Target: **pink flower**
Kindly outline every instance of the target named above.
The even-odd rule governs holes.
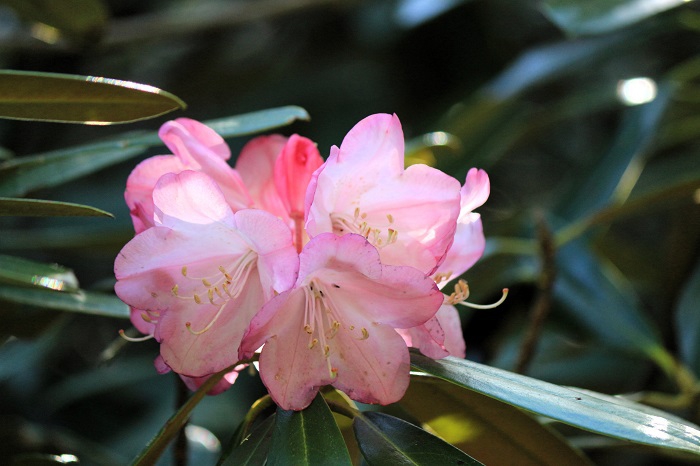
[[[236,362],[239,343],[254,314],[275,294],[288,289],[293,285],[298,268],[298,257],[293,247],[290,229],[279,219],[263,210],[246,209],[233,213],[217,183],[207,175],[192,171],[184,171],[178,174],[165,174],[158,181],[153,192],[154,218],[155,226],[140,233],[123,248],[115,261],[116,293],[125,302],[134,308],[142,310],[141,319],[147,322],[156,340],[161,343],[160,354],[163,364],[182,375],[194,378],[207,376]]]
[[[308,185],[314,172],[323,164],[323,160],[315,144],[310,140],[295,134],[288,139],[279,135],[263,136],[254,139],[244,146],[235,167],[243,180],[253,200],[253,206],[267,211],[282,219],[292,230],[298,252],[307,238],[303,229],[305,198]]]
[[[453,240],[460,211],[460,187],[458,181],[438,170],[424,165],[413,165],[404,170],[404,140],[400,123],[396,115],[376,114],[363,119],[347,134],[339,148],[333,147],[326,164],[315,173],[308,190],[306,228],[310,238],[327,231],[339,234],[356,233],[366,237],[370,243],[379,249],[382,262],[386,264],[411,266],[431,275],[441,263]]]
[[[461,207],[454,241],[443,262],[439,267],[435,276],[438,286],[442,289],[450,279],[462,275],[482,256],[485,246],[485,240],[480,215],[472,211],[485,203],[489,195],[490,189],[489,178],[485,171],[473,168],[468,173],[464,185],[461,190]],[[457,309],[446,299],[437,314],[423,325],[399,331],[408,345],[418,348],[426,356],[437,359],[450,355],[465,358],[466,348]]]
[[[239,357],[246,358],[264,344],[259,362],[262,379],[275,402],[284,409],[300,410],[308,406],[321,386],[331,384],[360,402],[389,404],[403,397],[409,381],[409,354],[406,344],[393,328],[409,328],[423,323],[433,316],[444,300],[432,278],[411,267],[382,265],[378,251],[361,236],[350,234],[341,237],[323,232],[311,239],[300,255],[300,272],[294,288],[275,297],[254,317],[241,345]]]
[[[185,170],[201,171],[207,174],[218,184],[228,203],[235,211],[252,206],[252,201],[240,177],[226,162],[230,157],[230,150],[226,143],[215,131],[203,124],[187,118],[182,118],[167,122],[160,129],[159,136],[174,155],[164,155],[152,157],[143,161],[133,170],[128,179],[124,198],[130,210],[136,234],[154,225],[153,217],[154,211],[152,196],[154,187],[161,176],[168,173],[179,173]]]

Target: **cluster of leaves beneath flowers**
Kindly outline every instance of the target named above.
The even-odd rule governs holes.
[[[423,427],[487,464],[524,464],[534,456],[539,464],[574,464],[569,446],[576,445],[599,464],[619,464],[620,458],[640,464],[672,464],[683,460],[670,453],[678,438],[692,442],[692,432],[681,418],[582,390],[557,397],[541,380],[608,393],[624,393],[697,423],[695,378],[700,374],[698,326],[698,206],[693,197],[700,187],[696,144],[697,12],[693,2],[669,2],[646,9],[644,2],[548,0],[541,6],[477,0],[441,3],[444,10],[420,14],[404,1],[333,9],[308,1],[304,23],[274,0],[230,14],[223,2],[196,16],[178,1],[157,12],[147,5],[110,4],[111,16],[85,7],[65,9],[95,26],[82,29],[23,12],[24,23],[4,9],[3,56],[7,67],[81,73],[98,69],[113,77],[158,85],[184,97],[197,116],[226,115],[291,102],[303,103],[315,117],[312,128],[296,123],[290,131],[308,134],[326,148],[365,113],[399,111],[412,139],[407,146],[408,160],[429,163],[462,180],[471,165],[488,169],[493,184],[492,197],[482,212],[488,239],[485,257],[466,274],[476,302],[493,300],[504,286],[511,287],[510,299],[496,311],[462,312],[469,359],[454,373],[429,368],[413,355],[414,368],[441,376],[446,383],[413,378],[403,402],[384,411]],[[151,365],[156,345],[124,345],[113,335],[125,324],[129,309],[110,292],[113,257],[134,234],[120,194],[133,161],[161,144],[150,122],[136,123],[142,134],[111,127],[70,128],[60,125],[3,121],[0,176],[0,212],[5,215],[115,212],[116,219],[38,219],[5,216],[0,227],[0,295],[5,341],[0,359],[3,400],[3,457],[66,462],[63,452],[97,464],[122,464],[137,453],[179,405],[171,378],[155,376]],[[268,417],[273,408],[247,412],[265,388],[243,372],[234,389],[218,397],[202,398],[186,431],[192,455],[205,464],[219,458],[217,439],[229,439],[239,421],[242,429],[231,446],[259,443],[258,455],[280,462],[303,453],[289,444],[326,449],[322,433],[298,430],[307,412]],[[374,458],[367,445],[394,444],[389,454],[407,450],[378,415],[358,419],[358,438],[347,418],[334,414],[353,461]],[[281,108],[208,123],[236,145],[247,136],[308,116],[300,108]],[[550,296],[550,308],[524,379],[493,368],[514,369],[520,354],[532,305]],[[20,93],[24,80],[6,80],[2,114],[12,117],[10,106],[25,107],[32,93]],[[645,105],[629,106],[632,77],[644,77],[641,95],[655,85],[655,98]],[[655,435],[663,445],[650,449],[625,442],[631,433]],[[549,246],[536,234],[536,207],[554,239]],[[334,393],[323,393],[333,411],[354,414]],[[532,417],[512,405],[584,428],[579,430]],[[44,113],[67,96],[50,94],[34,108]],[[36,40],[47,24],[60,33],[54,44]],[[53,120],[67,116],[63,111],[28,116]],[[75,105],[93,112],[99,100]],[[108,96],[102,100],[108,112],[117,108]],[[552,427],[565,436],[546,437]],[[548,289],[542,271],[552,272]],[[539,251],[554,249],[549,260]],[[61,89],[56,82],[39,89]],[[227,459],[237,465],[241,452]],[[320,412],[315,401],[308,414]],[[627,430],[614,421],[629,421]],[[104,49],[96,38],[102,30]]]

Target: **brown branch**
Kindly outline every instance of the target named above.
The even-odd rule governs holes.
[[[526,372],[534,356],[543,325],[550,310],[552,299],[552,291],[556,275],[555,254],[555,242],[551,230],[545,220],[544,215],[540,212],[536,217],[538,242],[540,251],[541,271],[538,283],[537,295],[529,314],[530,323],[520,348],[518,359],[515,368],[515,372],[522,374]]]

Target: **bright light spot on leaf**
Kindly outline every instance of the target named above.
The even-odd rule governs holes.
[[[109,78],[100,77],[86,76],[86,81],[90,82],[107,84],[136,90],[144,92],[154,93],[157,94],[161,93],[161,90],[153,86],[127,81]]]
[[[700,204],[700,187],[698,190],[697,188],[693,195],[693,199],[696,204]]]
[[[34,23],[31,28],[30,31],[31,36],[43,42],[51,45],[55,44],[59,41],[61,37],[61,33],[57,28],[41,23]]]
[[[656,98],[657,92],[657,85],[653,79],[642,77],[620,81],[618,82],[617,89],[617,97],[626,105],[638,105],[650,102]]]
[[[75,456],[71,454],[62,454],[59,456],[54,456],[54,460],[59,463],[65,464],[74,463],[78,463],[79,459]]]
[[[32,277],[32,284],[48,288],[61,291],[64,287],[64,281],[59,279],[43,276],[36,275]]]
[[[669,422],[665,419],[654,415],[647,425],[640,425],[639,428],[643,433],[653,438],[656,438],[662,440],[667,440],[671,438],[670,434],[668,432],[669,426]]]
[[[461,415],[457,414],[447,414],[435,418],[429,421],[428,425],[442,438],[449,443],[456,444],[470,441],[474,441],[481,434],[481,430],[477,424]]]
[[[210,452],[219,453],[221,446],[220,441],[208,430],[195,425],[190,424],[185,427],[186,438],[191,442],[200,445]]]

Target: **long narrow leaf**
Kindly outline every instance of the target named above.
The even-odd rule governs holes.
[[[43,217],[48,216],[95,216],[114,217],[111,213],[105,211],[94,207],[78,204],[65,202],[33,199],[20,199],[0,197],[0,216],[39,216]]]
[[[439,360],[433,360],[413,351],[411,357],[412,365],[417,369],[455,384],[540,415],[548,417],[585,430],[638,443],[700,454],[700,427],[690,423],[681,423],[673,418],[647,414],[645,407],[637,409],[629,402],[619,404],[580,392],[521,375],[469,361],[450,357]]]
[[[74,312],[111,317],[129,319],[129,307],[113,295],[93,292],[82,291],[65,293],[57,291],[4,285],[0,285],[0,300],[8,301],[43,308],[70,312]]]

